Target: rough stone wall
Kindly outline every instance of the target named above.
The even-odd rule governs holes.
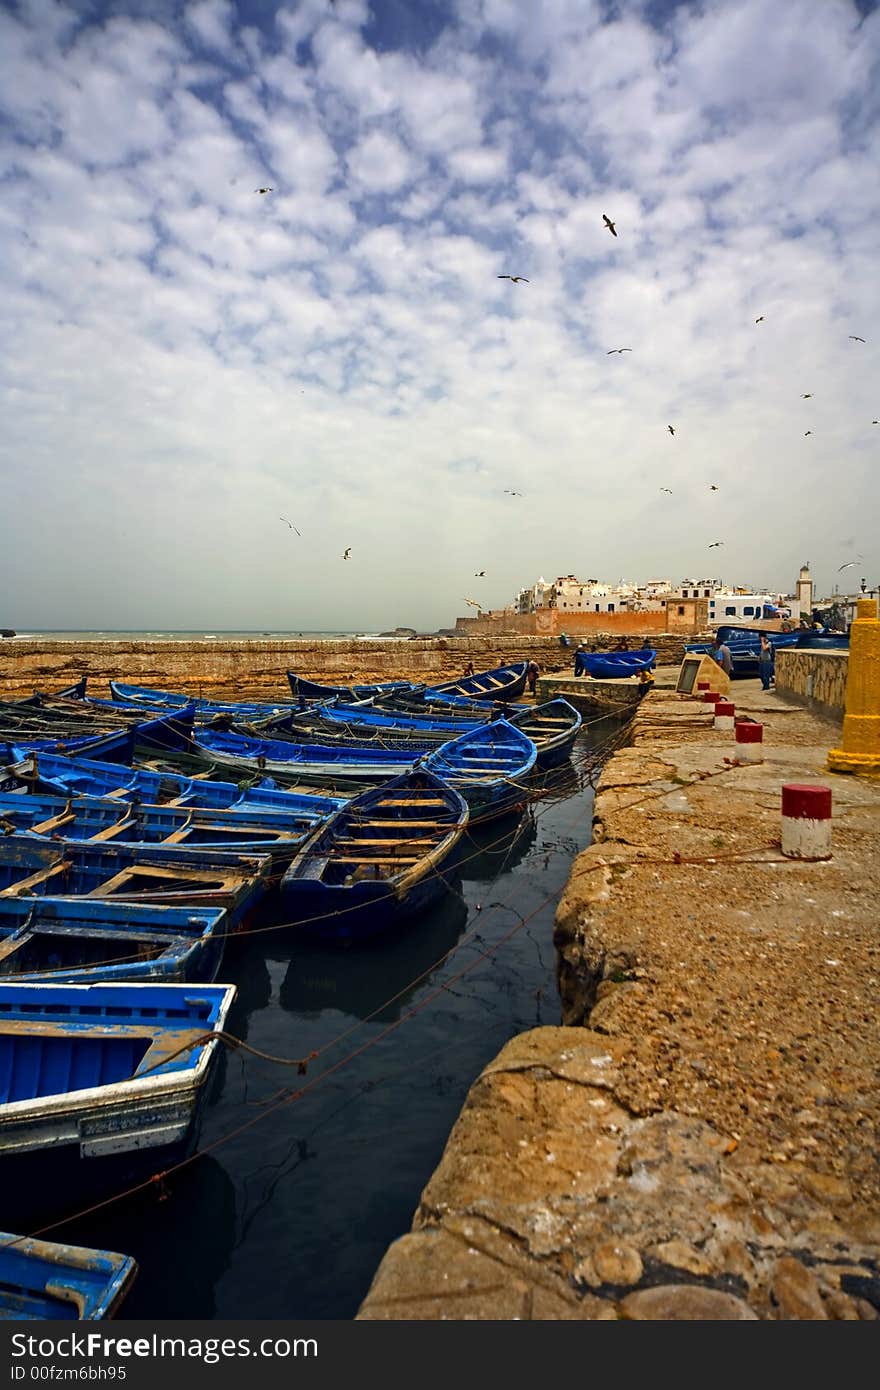
[[[3,640],[0,644],[0,699],[14,699],[37,690],[56,691],[87,675],[91,695],[107,696],[109,679],[178,692],[226,698],[288,699],[287,670],[327,683],[400,679],[430,682],[460,677],[470,660],[478,671],[515,661],[535,659],[543,672],[572,670],[573,651],[561,648],[557,638],[533,636],[502,638],[472,636],[464,638],[432,638],[401,640],[274,640],[173,642],[97,641],[88,642]],[[674,637],[672,650],[683,650],[682,640]],[[657,660],[679,660],[665,651]],[[596,646],[612,645],[610,634]],[[649,638],[656,647],[661,639]]]
[[[778,694],[815,710],[842,718],[845,710],[848,651],[796,650],[783,650],[777,652],[775,662],[776,688]]]

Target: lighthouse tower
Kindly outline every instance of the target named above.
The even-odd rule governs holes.
[[[801,566],[796,587],[796,596],[798,601],[800,616],[809,618],[812,612],[813,604],[813,585],[809,569],[809,562]]]

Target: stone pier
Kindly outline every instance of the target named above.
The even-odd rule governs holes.
[[[359,1312],[359,1319],[876,1320],[880,1309],[880,1171],[877,1164],[880,944],[877,937],[876,878],[880,784],[826,771],[826,751],[839,737],[839,727],[747,681],[734,683],[737,713],[759,718],[764,727],[764,763],[738,766],[734,737],[716,730],[704,705],[664,689],[650,692],[636,710],[631,745],[609,758],[597,789],[593,843],[575,861],[554,924],[562,1022],[514,1037],[474,1081],[438,1166],[421,1195],[411,1229],[388,1249]],[[794,781],[832,787],[833,856],[821,864],[786,859],[779,850],[781,786]]]

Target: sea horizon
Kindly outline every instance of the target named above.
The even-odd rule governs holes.
[[[159,630],[109,629],[98,630],[80,629],[41,629],[33,628],[26,631],[16,631],[13,637],[3,638],[5,642],[28,640],[112,641],[131,640],[162,641],[187,641],[231,639],[250,640],[295,640],[299,638],[317,640],[359,639],[370,640],[396,640],[394,635],[383,636],[380,632],[348,629],[342,630],[285,630],[163,629]],[[408,640],[404,635],[398,640]]]

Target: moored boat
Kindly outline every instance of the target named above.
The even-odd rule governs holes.
[[[438,775],[461,792],[468,804],[471,825],[522,810],[529,800],[528,779],[536,767],[537,747],[524,732],[504,719],[498,719],[452,739],[421,759],[419,765]]]
[[[326,684],[309,680],[289,670],[287,675],[294,701],[312,702],[316,701],[322,703],[330,699],[336,698],[346,701],[355,701],[390,692],[412,688],[412,683],[404,680],[376,683],[363,683],[351,685]]]
[[[445,875],[468,821],[468,809],[462,795],[430,772],[420,768],[392,779],[355,797],[314,835],[292,863],[281,883],[281,913],[305,933],[340,942],[358,941],[399,926],[448,890]]]
[[[105,1320],[113,1318],[128,1292],[138,1272],[135,1258],[110,1251],[42,1240],[0,1231],[0,1320]]]
[[[162,771],[57,754],[38,750],[0,772],[0,788],[4,791],[26,786],[29,790],[110,797],[121,801],[141,801],[154,805],[245,810],[277,809],[298,816],[313,816],[317,821],[346,800],[316,791],[312,794],[288,790],[277,785],[271,777],[259,778],[249,785],[185,775],[167,770]]]
[[[271,863],[267,856],[161,847],[120,846],[52,841],[20,832],[0,838],[0,897],[43,896],[80,896],[184,907],[188,905],[226,908],[230,933],[242,929],[269,887]]]
[[[75,983],[214,981],[221,963],[228,927],[225,909],[189,905],[185,907],[154,906],[87,897],[0,897],[0,977],[18,982]]]
[[[170,846],[207,852],[231,850],[244,855],[266,855],[271,859],[273,876],[282,872],[311,831],[336,808],[336,801],[326,801],[320,814],[313,810],[299,816],[272,808],[240,810],[151,805],[140,800],[132,801],[82,795],[63,796],[34,792],[24,796],[14,792],[0,792],[0,830],[7,834],[21,832],[51,840],[91,844]]]
[[[493,701],[504,700],[516,700],[525,691],[527,662],[521,661],[450,681],[443,682],[426,687],[426,696],[444,695]]]
[[[577,651],[575,659],[575,676],[588,675],[598,680],[620,679],[638,675],[641,670],[650,670],[656,663],[656,650],[647,648],[631,651],[585,652]]]
[[[528,706],[524,709],[507,715],[508,722],[525,734],[535,745],[537,751],[536,766],[540,772],[557,766],[569,758],[575,741],[582,727],[582,715],[566,700],[560,697],[535,706]]]
[[[237,990],[227,984],[64,984],[0,983],[0,1156],[66,1148],[86,1159],[147,1149],[190,1148],[196,1137],[205,1088],[219,1047],[217,1039]]]

